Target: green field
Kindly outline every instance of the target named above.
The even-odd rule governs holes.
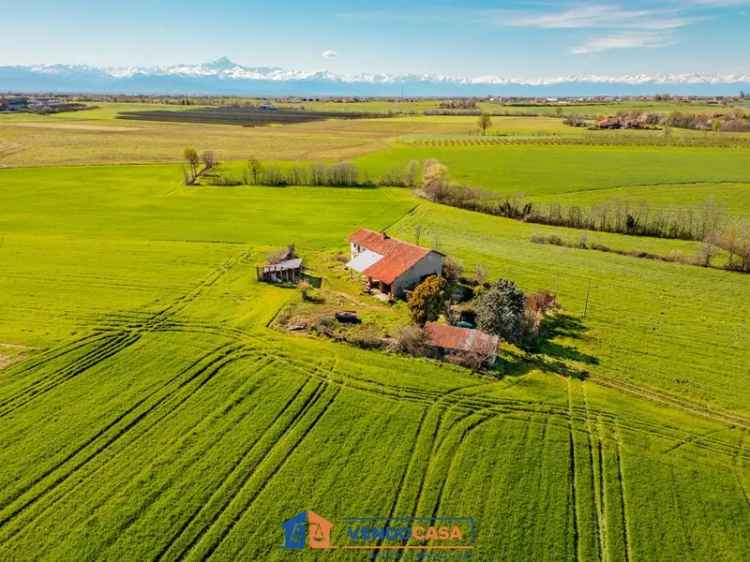
[[[142,164],[156,146],[160,160],[175,160],[186,141],[215,138],[224,160],[263,146],[262,158],[292,162],[347,155],[373,174],[417,159],[439,158],[460,182],[584,206],[615,196],[669,208],[713,197],[733,215],[750,217],[750,151],[713,148],[521,146],[446,148],[404,145],[400,135],[471,127],[474,119],[431,117],[269,128],[265,130],[135,123],[139,133],[59,128],[24,138],[25,149],[7,158],[0,174],[0,560],[366,560],[369,554],[343,551],[289,553],[282,546],[281,522],[303,510],[313,510],[334,522],[334,544],[346,542],[346,517],[464,516],[478,522],[474,560],[624,561],[718,560],[743,562],[750,559],[750,297],[750,275],[533,243],[531,235],[554,233],[574,241],[581,231],[527,224],[428,203],[404,188],[238,187],[185,187],[176,163]],[[558,293],[563,310],[555,319],[551,337],[532,358],[506,344],[495,376],[478,375],[457,367],[281,331],[272,323],[280,312],[301,302],[300,291],[257,283],[254,269],[271,250],[293,242],[311,270],[345,300],[358,293],[357,283],[348,280],[335,256],[347,250],[346,235],[364,225],[439,248],[473,271],[476,264],[531,291],[546,288]],[[698,243],[589,233],[590,238],[612,247],[661,254],[696,252]],[[62,116],[51,123],[133,127],[109,113],[90,120]],[[0,146],[36,130],[0,121]],[[509,132],[557,127],[556,120],[503,122]],[[415,559],[406,549],[394,553],[399,560]]]
[[[611,199],[646,201],[657,207],[699,206],[711,197],[738,216],[750,216],[750,150],[738,149],[670,147],[613,147],[524,145],[451,147],[400,146],[365,156],[356,161],[375,174],[416,159],[436,158],[447,166],[452,179],[465,185],[482,187],[508,195],[522,194],[539,201],[569,203],[587,206]]]

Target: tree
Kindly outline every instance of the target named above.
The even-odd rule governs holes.
[[[262,171],[262,166],[261,162],[257,159],[252,156],[248,160],[248,168],[250,173],[250,177],[253,184],[256,185],[258,184],[260,179],[260,175]]]
[[[512,343],[519,343],[523,337],[524,326],[523,322],[526,305],[526,299],[522,291],[511,281],[501,279],[496,282],[481,295],[477,309],[477,319],[479,328],[485,332],[497,335]]]
[[[190,168],[190,173],[189,178],[185,178],[190,184],[194,183],[198,175],[197,167],[199,162],[199,157],[197,151],[191,147],[186,147],[183,152],[183,156],[185,160],[188,164]]]
[[[204,166],[203,172],[209,171],[217,165],[217,162],[213,151],[204,151],[201,155],[201,160]]]
[[[463,267],[461,263],[450,257],[446,257],[443,264],[442,273],[444,278],[449,282],[456,282],[462,276],[463,272]]]
[[[478,122],[478,126],[484,136],[488,128],[492,126],[491,118],[489,114],[483,113],[479,117]]]
[[[447,284],[445,279],[433,275],[424,280],[421,284],[417,286],[411,294],[408,303],[411,317],[414,322],[419,325],[423,325],[428,322],[436,320],[445,309],[448,297],[446,289]]]

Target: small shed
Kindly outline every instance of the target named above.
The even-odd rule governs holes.
[[[425,331],[428,338],[428,344],[442,354],[469,354],[483,359],[485,363],[491,365],[496,360],[499,343],[499,337],[487,334],[479,330],[446,325],[430,322],[425,327]]]
[[[300,279],[302,274],[303,262],[302,258],[294,258],[275,263],[257,267],[256,270],[258,280],[271,283],[297,283]]]

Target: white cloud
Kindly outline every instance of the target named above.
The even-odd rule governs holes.
[[[338,53],[334,50],[329,49],[324,51],[323,51],[321,55],[324,58],[329,59],[333,59],[337,57]]]
[[[644,31],[642,32],[625,32],[592,38],[577,46],[571,49],[571,53],[582,55],[589,54],[618,49],[647,48],[665,47],[675,44],[675,40],[672,34],[662,32]]]
[[[553,11],[543,11],[525,12],[510,10],[501,10],[490,12],[490,17],[496,24],[514,27],[525,27],[547,29],[568,29],[593,28],[658,30],[656,29],[675,29],[687,26],[695,22],[698,18],[685,16],[673,9],[629,9],[613,4],[580,4]]]

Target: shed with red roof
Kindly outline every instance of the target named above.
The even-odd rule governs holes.
[[[500,341],[498,336],[491,335],[476,329],[469,329],[432,322],[425,325],[425,332],[428,338],[429,345],[446,354],[469,354],[480,358],[488,364],[494,363]]]

